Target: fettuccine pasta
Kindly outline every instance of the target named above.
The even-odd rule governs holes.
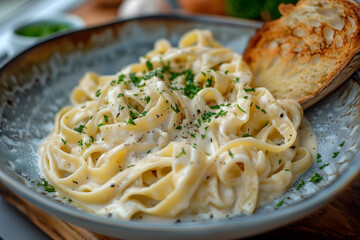
[[[63,108],[56,116],[54,129],[39,148],[41,168],[47,179],[62,193],[91,211],[124,219],[130,219],[145,215],[164,218],[178,218],[184,216],[221,216],[245,213],[250,214],[263,204],[283,194],[312,163],[312,158],[308,149],[299,145],[298,129],[303,117],[302,107],[294,100],[276,100],[266,88],[251,88],[252,74],[241,56],[217,43],[208,30],[194,30],[181,37],[178,47],[172,47],[166,39],[157,41],[153,50],[140,58],[140,62],[126,67],[115,75],[101,76],[90,72],[83,77],[71,96],[72,106]]]

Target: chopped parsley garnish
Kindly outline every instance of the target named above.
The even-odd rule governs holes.
[[[77,142],[78,146],[82,147],[83,145],[83,143],[82,138],[81,140]]]
[[[105,124],[102,123],[98,124],[98,127],[100,127],[104,125]]]
[[[183,147],[182,150],[176,157],[177,158],[178,158],[183,155],[186,155],[186,153]]]
[[[150,103],[151,97],[150,96],[146,96],[145,98],[144,96],[144,99],[148,105],[149,101]]]
[[[130,115],[132,119],[135,119],[139,117],[139,114],[136,112],[130,111]]]
[[[203,88],[194,85],[194,76],[196,76],[192,73],[191,69],[187,69],[184,73],[185,77],[185,82],[184,95],[191,99]]]
[[[254,88],[250,88],[248,89],[244,88],[244,91],[247,92],[255,92],[255,89]]]
[[[97,96],[95,97],[99,97],[101,93],[101,90],[99,89],[97,90],[95,95]]]
[[[267,121],[263,127],[266,127],[267,126],[269,122]]]
[[[310,182],[316,183],[320,182],[323,178],[320,174],[316,172],[314,176],[312,178],[311,176]]]
[[[205,113],[201,116],[201,117],[204,122],[208,121],[209,122],[210,122],[210,118],[215,115],[217,114],[213,112],[207,112]]]
[[[108,123],[109,122],[108,117],[109,116],[104,115],[104,119],[105,123]]]
[[[61,139],[64,145],[66,145],[67,141],[62,138]]]
[[[221,110],[215,115],[215,118],[222,117],[226,115],[227,113],[227,111]]]
[[[201,134],[201,138],[204,139],[206,136],[206,134]]]
[[[175,104],[175,109],[172,104],[171,107],[172,108],[174,112],[179,113],[180,112],[179,108],[177,104]]]
[[[322,169],[326,167],[327,166],[329,166],[329,163],[328,163],[326,164],[325,164],[319,167],[319,169]]]
[[[110,85],[113,86],[116,84],[116,80],[114,80],[110,82]]]
[[[302,181],[297,185],[296,190],[298,190],[305,185],[305,184],[304,180],[300,180]]]
[[[130,73],[129,76],[131,82],[137,87],[138,87],[140,86],[141,78],[137,77],[135,74],[136,73]]]
[[[322,162],[321,156],[318,152],[317,157],[316,163],[317,161],[317,163]]]
[[[83,132],[83,130],[85,127],[85,125],[79,125],[79,127],[73,129],[76,131],[76,132],[85,134],[85,132]]]
[[[130,118],[129,117],[128,124],[135,125],[136,125],[132,118]]]
[[[231,158],[234,158],[233,154],[230,150],[229,148],[228,152]]]
[[[220,109],[220,105],[213,105],[215,106],[210,106],[211,109]]]
[[[234,83],[238,83],[239,82],[239,78],[238,77],[233,80]]]
[[[53,185],[49,184],[47,180],[45,178],[41,178],[40,181],[38,180],[32,182],[37,184],[37,186],[43,186],[45,191],[50,192],[56,192],[55,187]]]
[[[282,162],[282,159],[279,159],[278,162],[280,166]]]
[[[229,70],[227,70],[226,69],[225,74],[228,74]]]
[[[248,96],[243,96],[244,99],[248,99]]]
[[[251,137],[251,135],[249,134],[245,134],[241,137]]]
[[[126,167],[129,168],[136,166],[133,164],[128,166]]]
[[[282,206],[284,202],[284,199],[282,199],[277,205],[276,203],[276,208],[278,208]]]
[[[146,65],[149,71],[152,71],[153,69],[153,64],[149,61],[151,60],[147,60],[146,63]]]
[[[334,152],[332,158],[336,158],[340,152],[338,151],[339,152]]]
[[[177,126],[176,128],[177,130],[181,130],[182,128],[182,126]]]
[[[245,113],[247,112],[243,109],[237,104],[236,104],[239,110]]]
[[[146,117],[147,112],[148,111],[143,111],[141,115],[144,117],[145,115]]]
[[[345,139],[343,142],[339,144],[339,147],[343,147],[345,143]]]
[[[266,111],[263,109],[260,110],[265,114],[266,114]]]
[[[119,84],[124,81],[124,80],[126,76],[123,74],[121,74],[118,78],[117,84]]]
[[[119,93],[117,96],[117,98],[124,97],[124,93]]]
[[[260,110],[260,106],[256,105],[255,104],[256,109]]]
[[[205,86],[206,88],[207,86],[207,88],[212,86],[212,77],[210,78],[208,78],[206,83]]]
[[[90,136],[89,142],[84,144],[87,145],[85,146],[89,148],[90,146],[95,140],[93,136]]]

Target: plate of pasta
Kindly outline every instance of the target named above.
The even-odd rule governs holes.
[[[136,18],[70,33],[47,40],[18,55],[4,65],[0,71],[0,110],[1,156],[0,179],[17,193],[61,219],[110,236],[140,240],[145,236],[158,239],[179,238],[205,239],[222,237],[231,238],[251,236],[285,224],[304,216],[324,204],[355,176],[359,168],[359,125],[360,87],[357,73],[335,93],[304,112],[296,101],[288,99],[277,99],[264,87],[252,87],[252,73],[241,55],[259,25],[255,22],[196,16],[174,16],[163,15]]]

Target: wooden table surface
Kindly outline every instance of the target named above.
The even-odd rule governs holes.
[[[291,238],[292,240],[303,239],[317,240],[322,239],[360,239],[360,175],[352,183],[352,184],[345,189],[342,194],[322,208],[305,218],[289,225],[264,234],[249,238],[254,240],[267,239],[287,239]],[[54,239],[113,239],[81,228],[64,222],[43,212],[39,209],[13,193],[0,183],[0,193],[6,201],[13,205],[29,218],[35,224],[49,236]],[[121,1],[117,0],[108,0],[104,1],[96,0],[92,0],[80,6],[71,12],[77,15],[84,19],[88,26],[97,25],[112,21],[116,18],[118,7]]]

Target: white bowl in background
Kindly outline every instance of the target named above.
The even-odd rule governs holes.
[[[41,18],[27,22],[23,22],[15,26],[11,31],[9,35],[8,48],[7,50],[9,55],[10,56],[14,55],[19,52],[31,46],[37,42],[46,38],[66,32],[73,30],[79,29],[84,27],[85,25],[84,21],[80,18],[74,15],[66,14],[62,14],[64,15],[60,15],[45,17]],[[69,28],[65,30],[60,30],[45,36],[36,37],[30,36],[26,36],[18,34],[18,31],[23,28],[35,24],[39,24],[44,23],[57,24],[55,23],[65,24],[69,26]]]

